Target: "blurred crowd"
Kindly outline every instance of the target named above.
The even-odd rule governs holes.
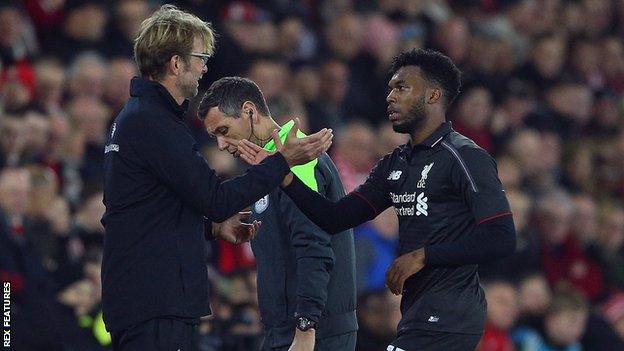
[[[495,156],[513,213],[518,237],[516,255],[479,268],[489,305],[486,331],[479,347],[481,351],[624,350],[624,45],[624,0],[325,0],[232,2],[228,1],[190,0],[171,2],[211,22],[218,33],[216,55],[209,63],[200,90],[222,76],[239,75],[251,78],[261,86],[274,118],[280,123],[298,115],[309,133],[330,126],[336,136],[331,152],[348,192],[360,184],[380,157],[408,139],[393,132],[386,118],[387,69],[394,55],[412,47],[432,47],[449,55],[463,72],[463,91],[448,113],[455,128]],[[12,282],[13,343],[16,350],[105,350],[111,346],[100,313],[100,270],[103,229],[99,221],[103,213],[101,185],[104,142],[113,118],[129,96],[129,81],[137,72],[132,57],[133,40],[140,22],[163,2],[156,0],[3,0],[0,4],[0,280]],[[200,325],[200,350],[254,350],[261,341],[253,255],[248,244],[236,246],[221,242],[209,242],[212,316]],[[357,351],[386,350],[400,317],[398,300],[384,289],[384,271],[396,256],[398,223],[392,208],[356,230],[359,330]],[[197,101],[192,101],[187,119],[207,159],[224,179],[239,173],[246,167],[217,149],[193,115]]]

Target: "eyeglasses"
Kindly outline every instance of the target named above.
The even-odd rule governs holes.
[[[203,53],[193,53],[193,52],[188,55],[190,56],[197,57],[201,59],[202,59],[204,65],[207,65],[207,63],[209,59],[212,55]]]

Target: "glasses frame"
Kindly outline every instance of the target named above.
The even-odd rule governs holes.
[[[209,60],[212,56],[212,55],[204,53],[198,53],[192,52],[188,54],[190,56],[197,57],[201,59],[202,59],[204,66],[206,66]]]

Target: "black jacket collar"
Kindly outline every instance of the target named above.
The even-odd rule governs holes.
[[[144,77],[135,77],[131,79],[130,90],[130,95],[133,97],[147,96],[156,98],[165,107],[182,119],[183,119],[189,104],[188,100],[185,100],[180,106],[175,100],[166,88],[158,82],[143,78]]]
[[[402,150],[402,154],[409,159],[412,152],[419,148],[432,148],[440,143],[444,137],[453,131],[452,122],[446,121],[439,126],[435,131],[428,136],[421,142],[417,145],[413,146],[411,139],[407,142],[409,143],[403,145]]]

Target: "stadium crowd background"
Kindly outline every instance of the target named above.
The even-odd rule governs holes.
[[[309,132],[330,126],[337,137],[331,151],[348,192],[361,182],[379,157],[407,139],[393,132],[386,118],[387,69],[394,55],[411,47],[431,47],[448,54],[463,71],[463,88],[450,113],[456,128],[494,155],[514,214],[519,246],[514,257],[480,267],[489,304],[488,323],[480,350],[534,350],[541,340],[573,350],[578,341],[585,350],[609,350],[624,339],[624,6],[623,0],[409,0],[261,1],[252,3],[191,0],[172,2],[212,23],[219,34],[217,49],[200,88],[225,75],[243,75],[258,82],[278,123],[299,115]],[[157,1],[2,0],[0,10],[0,281],[12,281],[13,342],[16,350],[106,350],[108,341],[99,317],[101,248],[103,229],[99,221],[104,210],[101,189],[103,146],[110,123],[128,96],[129,79],[137,73],[132,58],[132,40],[141,21],[161,3]],[[201,350],[253,350],[259,345],[261,332],[255,290],[254,260],[249,245],[233,246],[220,241],[208,243],[213,318],[201,322]],[[400,317],[397,300],[384,289],[384,272],[395,257],[398,224],[393,210],[386,211],[375,220],[356,229],[359,333],[358,351],[385,350]],[[210,164],[226,179],[245,167],[218,149],[194,119],[192,103],[188,119]]]

